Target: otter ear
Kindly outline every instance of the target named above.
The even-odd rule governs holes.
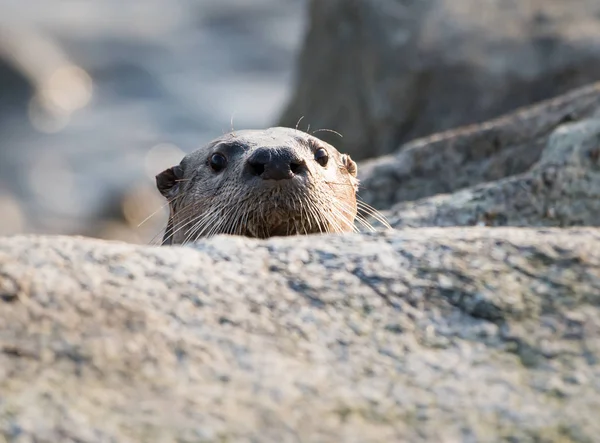
[[[173,197],[178,191],[180,182],[183,177],[183,168],[179,165],[167,169],[157,175],[156,176],[156,184],[158,189],[162,195],[169,199]]]
[[[347,169],[348,173],[355,177],[357,176],[357,164],[352,160],[348,154],[343,154],[341,159],[344,166]]]

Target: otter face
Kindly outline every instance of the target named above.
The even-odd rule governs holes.
[[[169,221],[162,244],[179,244],[218,234],[242,235],[256,238],[330,232],[352,232],[357,211],[356,194],[358,186],[357,167],[348,155],[341,154],[332,146],[304,132],[287,128],[273,128],[265,130],[236,131],[223,136],[185,157],[180,164],[164,171],[156,176],[157,188],[169,200],[170,210]]]

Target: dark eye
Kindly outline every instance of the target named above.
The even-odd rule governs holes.
[[[316,150],[315,155],[315,159],[320,165],[324,167],[327,165],[328,161],[329,158],[326,150],[322,148],[320,148]]]
[[[215,153],[211,155],[209,162],[210,167],[216,172],[220,172],[221,171],[225,168],[227,164],[227,160],[225,156],[219,153]]]

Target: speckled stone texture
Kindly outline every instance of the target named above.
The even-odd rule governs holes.
[[[263,241],[221,236],[190,247],[155,248],[69,237],[16,237],[0,239],[0,442],[195,442],[199,441],[288,442],[370,442],[393,441],[487,442],[498,441],[539,442],[594,442],[600,434],[600,230],[592,228],[536,229],[470,227],[406,229],[375,234],[278,238]]]

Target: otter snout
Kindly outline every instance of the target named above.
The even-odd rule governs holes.
[[[158,189],[168,201],[170,213],[162,244],[180,244],[219,234],[242,235],[257,238],[266,238],[275,236],[350,232],[359,230],[354,223],[356,217],[365,228],[371,225],[358,214],[356,194],[358,188],[357,167],[348,155],[342,155],[332,146],[300,130],[288,128],[270,128],[266,130],[235,131],[214,140],[188,155],[177,165],[165,170],[156,177]]]
[[[281,180],[290,179],[297,175],[305,173],[307,169],[305,161],[297,157],[292,150],[285,148],[257,148],[250,156],[247,160],[247,169],[252,175],[257,176],[265,180]]]

